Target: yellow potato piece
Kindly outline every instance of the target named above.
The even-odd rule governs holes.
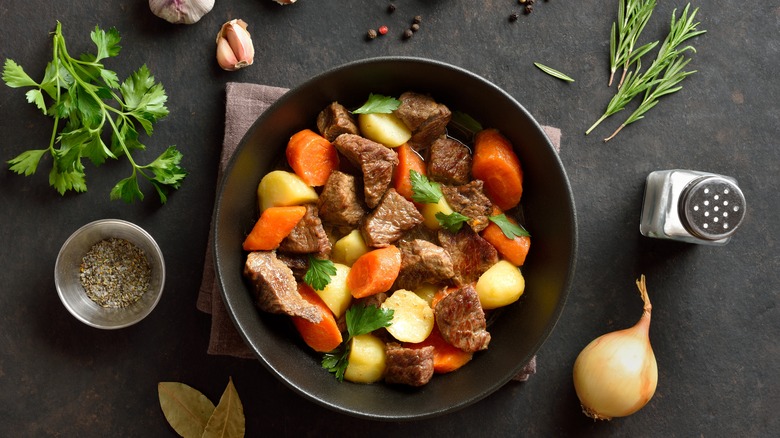
[[[412,134],[408,127],[397,117],[391,113],[369,113],[358,115],[358,123],[360,131],[364,137],[392,148],[399,146],[409,140]]]
[[[434,311],[425,300],[413,292],[403,289],[394,292],[380,307],[390,309],[394,311],[391,325],[387,327],[387,331],[397,340],[403,342],[418,343],[426,339],[430,334],[434,325]]]
[[[272,206],[292,206],[315,202],[318,200],[318,196],[314,189],[306,184],[302,179],[293,173],[279,170],[267,173],[258,184],[257,191],[258,202],[261,212]]]
[[[508,305],[518,300],[524,291],[525,285],[524,278],[520,270],[509,262],[505,260],[501,260],[481,275],[477,282],[475,287],[483,309],[493,309]]]
[[[423,204],[421,210],[424,220],[423,222],[426,227],[432,230],[439,230],[441,226],[436,217],[436,214],[440,212],[446,215],[452,214],[453,211],[443,196],[436,204]]]
[[[414,291],[419,297],[423,299],[427,302],[430,307],[432,303],[434,297],[440,288],[435,285],[428,283],[424,283],[416,289]]]
[[[340,263],[350,267],[358,258],[369,251],[369,248],[366,244],[359,230],[356,229],[337,241],[333,244],[331,258],[336,263]]]
[[[350,290],[347,286],[346,279],[350,269],[348,266],[338,263],[334,263],[336,270],[336,275],[331,277],[330,283],[322,290],[315,291],[320,297],[326,305],[333,313],[336,318],[342,316],[351,303],[352,297]]]
[[[378,338],[370,334],[364,334],[352,337],[350,352],[348,358],[348,365],[345,371],[344,378],[349,381],[357,383],[372,383],[378,381],[383,377],[386,364],[385,344]]]

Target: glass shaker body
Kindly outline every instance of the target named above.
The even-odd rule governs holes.
[[[745,211],[744,197],[734,178],[706,172],[676,169],[651,172],[647,178],[639,230],[643,236],[709,245],[723,245],[727,243],[743,219]]]

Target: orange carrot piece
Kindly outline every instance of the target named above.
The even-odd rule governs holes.
[[[306,212],[306,207],[302,206],[289,206],[287,207],[270,207],[264,211],[243,243],[243,249],[246,251],[269,251],[277,248],[283,239],[288,236],[293,229],[303,217]]]
[[[321,186],[325,184],[332,171],[339,168],[339,158],[336,148],[325,138],[309,129],[305,129],[298,132],[291,137],[286,148],[286,155],[288,163],[296,174],[307,184],[313,187]]]
[[[493,245],[503,258],[516,266],[522,266],[530,249],[531,239],[527,236],[519,236],[512,239],[508,238],[503,232],[497,224],[490,222],[488,226],[480,233],[481,237]],[[509,220],[513,222],[511,218]]]
[[[318,352],[329,352],[335,349],[342,343],[343,339],[334,316],[331,311],[322,300],[310,286],[304,283],[299,283],[298,290],[301,296],[308,302],[316,306],[320,311],[322,317],[320,323],[314,323],[301,317],[295,316],[291,317],[294,325],[307,345]]]
[[[414,344],[406,344],[405,346],[409,348],[420,348],[428,346],[433,346],[434,350],[434,355],[433,359],[434,365],[434,372],[440,374],[452,372],[458,369],[467,363],[472,359],[473,354],[459,349],[446,342],[442,337],[435,325],[433,330],[429,336],[423,342]]]
[[[513,150],[511,143],[495,129],[485,129],[476,134],[475,141],[472,168],[472,174],[474,178],[484,181],[484,188],[488,197],[503,210],[508,210],[514,207],[519,203],[523,190],[523,174],[520,162]]]
[[[393,185],[397,192],[411,202],[413,192],[411,182],[410,170],[413,170],[423,175],[426,175],[426,167],[422,158],[406,142],[395,149],[398,155],[399,162],[394,170],[393,179]]]
[[[351,292],[353,298],[361,298],[388,291],[392,286],[397,277],[400,270],[401,262],[401,254],[399,249],[393,245],[373,250],[359,257],[353,264],[347,277],[347,285]]]

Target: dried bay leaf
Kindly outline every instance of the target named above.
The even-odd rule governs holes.
[[[158,395],[161,407],[168,422],[175,431],[184,438],[201,437],[215,409],[214,404],[199,391],[185,384],[176,382],[159,382],[158,387]]]
[[[244,437],[245,431],[245,418],[242,404],[240,400],[231,378],[223,393],[217,406],[209,419],[204,431],[202,437],[207,438],[233,438]]]

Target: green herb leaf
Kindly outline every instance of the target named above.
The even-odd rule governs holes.
[[[457,212],[454,212],[449,214],[445,214],[442,212],[437,212],[435,216],[440,225],[444,228],[453,233],[457,233],[461,229],[463,224],[469,220],[470,218]]]
[[[351,113],[355,114],[386,113],[391,113],[399,107],[401,103],[399,100],[392,97],[371,93],[366,103]]]
[[[105,58],[117,56],[121,48],[118,44],[120,41],[120,36],[116,28],[111,28],[108,32],[101,30],[97,25],[94,30],[90,35],[92,40],[96,45],[97,49],[97,53],[95,61],[99,61]]]
[[[323,290],[331,281],[331,277],[336,275],[337,271],[333,262],[328,259],[318,259],[309,255],[309,267],[304,277],[304,282],[316,290]]]
[[[24,70],[23,68],[14,61],[10,59],[6,59],[4,65],[2,79],[9,87],[15,88],[31,86],[37,87],[38,83],[33,80]]]
[[[10,170],[22,175],[28,176],[34,174],[42,156],[48,152],[49,152],[47,148],[42,150],[29,150],[22,153],[16,157],[8,161],[10,165]]]
[[[242,404],[231,378],[211,416],[204,430],[202,437],[207,438],[237,438],[245,436],[245,417]]]
[[[322,367],[334,374],[336,379],[341,382],[343,380],[348,364],[348,358],[350,351],[349,344],[343,344],[332,352],[325,353],[321,362]]]
[[[429,203],[434,204],[439,202],[443,195],[439,184],[430,180],[425,176],[414,170],[410,170],[410,180],[413,192],[412,198],[415,202],[424,203]]]
[[[215,409],[214,404],[199,391],[185,384],[176,382],[159,382],[158,387],[158,396],[161,408],[169,424],[181,437],[198,437],[202,436],[207,424]]]
[[[490,216],[489,220],[497,225],[508,239],[513,239],[516,237],[530,236],[527,230],[520,225],[510,221],[508,217],[503,213],[498,215]]]
[[[131,203],[137,199],[139,200],[143,200],[144,196],[139,187],[135,173],[129,177],[120,180],[113,188],[110,193],[110,200],[118,200],[120,199],[127,203]]]
[[[575,80],[563,73],[559,71],[547,66],[537,62],[534,62],[535,67],[536,66],[544,72],[552,76],[565,81],[570,82],[574,82]]]

